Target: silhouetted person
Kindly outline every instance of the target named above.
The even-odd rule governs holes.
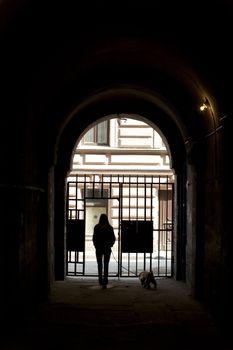
[[[111,252],[111,248],[114,244],[116,239],[113,228],[109,223],[108,218],[106,214],[101,214],[100,216],[99,223],[95,225],[94,229],[93,238],[93,243],[95,247],[96,251],[96,257],[97,261],[98,271],[99,284],[104,288],[106,288],[108,281],[108,276],[109,264]]]

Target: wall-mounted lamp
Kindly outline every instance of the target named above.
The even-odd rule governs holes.
[[[209,107],[204,103],[199,107],[200,111],[203,111]]]
[[[200,111],[204,111],[205,110],[209,107],[210,107],[209,101],[206,99],[205,100],[200,107],[199,106]]]

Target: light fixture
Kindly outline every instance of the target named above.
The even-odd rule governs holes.
[[[200,111],[203,111],[209,107],[204,103],[200,106]]]
[[[209,107],[209,103],[207,99],[205,99],[205,100],[199,108],[201,110],[199,111],[203,111]]]

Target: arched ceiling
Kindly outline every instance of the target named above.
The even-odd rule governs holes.
[[[18,108],[25,109],[28,101],[37,118],[35,125],[41,128],[48,143],[55,143],[58,136],[71,130],[73,125],[78,125],[80,130],[91,122],[107,113],[123,112],[144,113],[158,123],[167,138],[172,140],[171,128],[175,129],[183,141],[194,140],[212,131],[218,124],[222,116],[232,110],[230,91],[226,88],[231,83],[232,67],[231,69],[232,56],[230,44],[232,37],[232,1],[190,1],[187,6],[173,2],[159,1],[155,4],[148,1],[141,3],[126,1],[110,7],[106,1],[86,1],[85,5],[59,4],[48,2],[3,0],[0,5],[1,35],[3,52],[2,75],[8,102],[17,95]],[[213,107],[213,113],[203,116],[198,109],[206,96]],[[157,109],[158,117],[151,116]],[[80,115],[85,117],[81,122]]]

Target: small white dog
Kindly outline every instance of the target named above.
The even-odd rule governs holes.
[[[139,273],[139,279],[141,283],[141,285],[145,288],[150,289],[152,283],[154,286],[154,288],[157,288],[157,283],[152,272],[150,271],[143,271]]]

